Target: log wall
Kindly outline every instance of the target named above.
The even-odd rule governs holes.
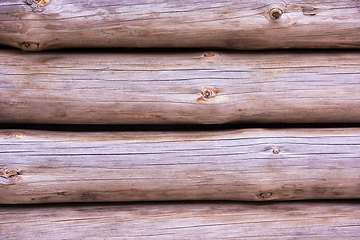
[[[131,0],[118,1],[100,0],[2,0],[0,4],[0,44],[25,50],[0,49],[0,123],[81,124],[157,124],[288,123],[359,123],[360,115],[360,52],[353,49],[360,48],[360,1],[348,0],[235,1],[231,0]],[[360,213],[358,201],[286,202],[273,203],[268,201],[327,199],[360,199],[360,128],[304,129],[251,129],[180,132],[144,132],[138,131],[118,132],[44,131],[13,129],[0,130],[0,205],[0,239],[97,239],[101,238],[174,239],[329,239],[360,239]],[[23,51],[38,51],[65,48],[87,48],[87,51],[38,52],[29,54]],[[229,52],[223,50],[264,50],[289,48],[299,50],[270,52]],[[299,51],[313,48],[351,48],[351,51]],[[139,52],[128,48],[175,48],[179,50],[145,51]],[[94,204],[44,204],[42,203],[98,202]],[[197,199],[204,202],[177,202]],[[127,201],[123,204],[109,203],[114,201]],[[207,52],[199,52],[200,48],[207,48]],[[191,52],[182,48],[198,49]],[[104,48],[127,48],[122,50]],[[42,205],[19,205],[32,203]]]
[[[319,0],[313,1],[305,0],[257,0],[245,1],[223,0],[188,0],[184,1],[172,0],[162,1],[156,0],[128,0],[117,2],[106,0],[89,1],[85,0],[2,0],[0,6],[0,44],[32,51],[63,48],[119,47],[126,48],[213,48],[249,50],[254,49],[301,48],[360,48],[360,35],[359,26],[360,22],[359,7],[359,2],[351,0]]]
[[[360,180],[359,176],[360,162],[360,129],[310,129],[274,130],[255,129],[247,130],[208,132],[96,132],[90,133],[78,132],[14,131],[4,130],[0,131],[1,162],[0,175],[0,203],[94,202],[117,201],[159,201],[182,200],[238,200],[253,201],[319,199],[339,199],[360,198]]]
[[[108,239],[112,238],[125,239],[262,239],[329,239],[360,239],[360,209],[358,204],[354,202],[301,202],[262,204],[229,203],[221,202],[206,204],[195,203],[137,204],[116,204],[96,206],[92,205],[73,205],[59,206],[55,205],[39,206],[9,206],[4,209],[0,209],[0,234],[7,239],[32,239],[36,238],[57,239]]]
[[[98,124],[155,124],[190,123],[195,124],[248,123],[285,123],[358,122],[360,118],[360,83],[360,52],[242,52],[213,52],[157,53],[153,52],[137,53],[109,52],[52,52],[28,54],[9,50],[0,50],[0,122],[7,123]]]

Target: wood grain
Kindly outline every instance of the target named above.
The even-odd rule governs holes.
[[[317,199],[343,199],[360,198],[360,129],[322,129],[266,130],[262,129],[181,133],[177,132],[52,132],[43,131],[5,130],[0,131],[0,203],[94,202],[119,201],[214,200],[236,200],[255,201]]]
[[[290,202],[265,204],[235,203],[222,202],[218,204],[212,203],[208,204],[202,203],[132,204],[128,205],[122,204],[100,205],[70,205],[60,206],[56,205],[44,206],[1,206],[0,211],[0,235],[4,239],[108,239],[116,238],[123,239],[258,239],[360,239],[360,204],[353,202]]]
[[[50,52],[26,53],[15,50],[0,50],[0,122],[5,123],[100,124],[162,124],[183,123],[210,124],[233,123],[267,123],[360,122],[360,52],[332,52],[328,53],[314,52],[255,52],[236,53],[224,52],[146,53],[100,52]]]
[[[279,0],[256,0],[246,1],[224,0],[188,0],[184,1],[172,0],[125,0],[121,1],[99,0],[95,1],[79,0],[53,0],[45,6],[39,6],[35,0],[2,0],[0,4],[0,44],[11,46],[31,51],[48,49],[105,47],[158,48],[170,47],[175,48],[204,48],[249,49],[304,48],[360,48],[360,25],[359,2],[352,0],[291,0],[287,1]],[[282,15],[277,19],[272,19],[269,14],[272,8],[277,8]]]

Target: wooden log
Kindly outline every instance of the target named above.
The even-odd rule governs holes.
[[[34,51],[43,49],[109,47],[120,48],[162,48],[166,47],[177,48],[205,48],[248,49],[305,48],[360,48],[360,26],[359,2],[352,0],[319,0],[315,1],[293,0],[267,0],[245,1],[223,0],[189,0],[185,1],[171,0],[164,1],[154,0],[128,0],[119,2],[107,0],[90,1],[84,0],[48,0],[44,1],[36,0],[2,0],[0,7],[0,44],[16,47],[26,50]],[[50,2],[46,4],[37,4],[37,2]]]
[[[203,52],[169,53],[103,53],[43,52],[28,54],[10,50],[0,50],[0,123],[104,124],[162,124],[183,123],[210,124],[233,123],[269,123],[358,122],[360,118],[360,83],[360,53],[339,52],[323,53],[266,52],[254,53]]]
[[[261,129],[211,132],[191,132],[187,133],[171,132],[158,133],[154,132],[77,132],[17,131],[4,130],[0,131],[0,176],[0,203],[94,202],[119,201],[214,200],[234,200],[257,201],[281,200],[322,199],[343,199],[360,198],[360,128],[354,129],[329,129],[265,130]]]
[[[139,204],[109,204],[97,206],[91,205],[71,205],[59,206],[55,205],[45,206],[4,206],[0,208],[0,235],[5,239],[110,239],[114,238],[127,239],[264,239],[356,239],[360,238],[360,212],[359,203],[351,202],[289,202],[265,204],[242,203],[238,204],[222,202],[217,204],[195,203]]]

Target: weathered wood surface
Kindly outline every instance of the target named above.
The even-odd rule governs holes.
[[[279,0],[257,0],[245,1],[223,0],[189,0],[185,1],[171,0],[164,1],[154,0],[128,0],[119,2],[108,0],[89,1],[85,0],[53,0],[45,6],[39,6],[35,0],[2,0],[0,4],[0,44],[21,48],[25,50],[36,50],[81,47],[102,47],[161,48],[166,47],[181,48],[185,47],[204,48],[251,49],[298,48],[358,48],[360,44],[360,6],[359,1],[349,0],[291,0],[287,1]]]
[[[284,123],[315,122],[360,122],[360,52],[303,53],[285,52],[236,53],[222,52],[149,53],[91,52],[54,52],[22,53],[17,50],[0,50],[0,122],[6,123],[101,124],[152,124],[189,123],[214,124],[239,122],[246,123],[259,123],[280,122]]]
[[[360,198],[360,129],[326,129],[270,130],[254,129],[250,130],[181,133],[177,132],[96,132],[92,133],[80,132],[15,131],[5,130],[0,131],[0,203],[90,202],[119,201],[205,200],[239,200],[254,201],[316,199],[347,199]]]
[[[55,205],[45,206],[0,206],[0,236],[4,239],[109,239],[115,238],[127,239],[262,239],[360,239],[360,204],[355,202],[290,202],[263,204],[239,203],[226,203],[222,202],[217,204],[196,203],[138,204],[114,204],[97,206],[91,205],[59,206]]]

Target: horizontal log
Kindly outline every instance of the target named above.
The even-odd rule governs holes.
[[[189,47],[194,48],[258,49],[297,48],[360,48],[360,24],[359,5],[358,1],[348,0],[319,0],[315,1],[301,0],[261,0],[245,1],[223,0],[189,0],[185,1],[171,0],[164,1],[154,0],[128,0],[119,2],[108,0],[89,1],[85,0],[48,0],[44,1],[36,0],[2,0],[0,7],[0,44],[16,47],[32,51],[48,49],[89,47],[162,48],[166,47],[177,48]]]
[[[360,238],[360,210],[358,203],[350,202],[327,202],[323,203],[315,202],[285,202],[268,204],[230,203],[194,203],[148,204],[144,205],[138,204],[116,204],[96,206],[92,205],[38,206],[10,206],[0,208],[0,235],[5,239],[109,239],[113,238],[130,239],[244,239],[354,239]]]
[[[283,52],[237,53],[221,52],[149,53],[93,52],[43,52],[28,54],[15,50],[0,50],[0,123],[100,124],[162,124],[183,123],[210,124],[233,123],[257,123],[360,122],[360,83],[360,52],[303,53]]]
[[[322,199],[343,199],[360,198],[360,128],[354,129],[327,129],[267,130],[263,129],[181,133],[177,132],[77,132],[20,131],[0,130],[0,203],[94,202],[119,201],[214,200],[234,200],[257,201],[281,200]]]

